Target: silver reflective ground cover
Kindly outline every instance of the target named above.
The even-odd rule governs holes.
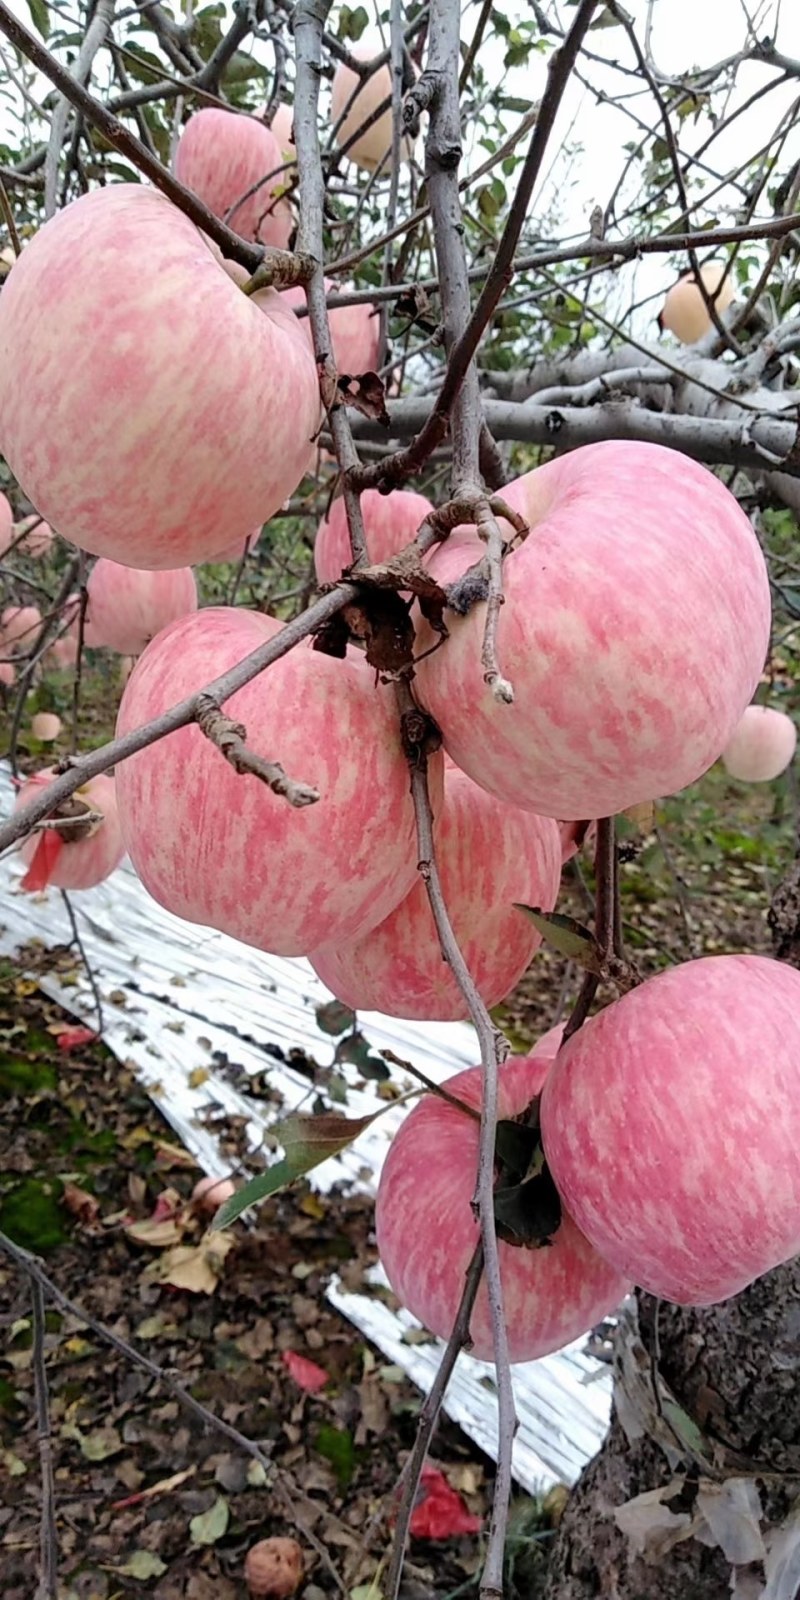
[[[117,1058],[130,1064],[178,1137],[207,1173],[220,1177],[230,1170],[207,1118],[210,1112],[245,1117],[252,1151],[262,1148],[269,1124],[292,1109],[309,1108],[316,1091],[307,1078],[268,1053],[266,1046],[302,1050],[324,1066],[333,1059],[334,1042],[317,1027],[315,1009],[331,997],[305,960],[267,956],[213,930],[186,923],[163,910],[148,896],[127,861],[102,886],[71,895],[81,939],[100,991],[104,1009],[104,1041]],[[586,1352],[584,1339],[557,1354],[514,1367],[514,1391],[520,1423],[514,1446],[515,1479],[531,1493],[556,1481],[572,1482],[602,1441],[608,1424],[611,1387],[609,1369]],[[472,1028],[466,1024],[412,1023],[365,1012],[358,1021],[370,1044],[412,1061],[438,1082],[479,1059]],[[403,1340],[414,1319],[366,1293],[350,1293],[335,1279],[328,1290],[329,1301],[425,1392],[430,1387],[442,1350],[437,1341],[409,1344]],[[58,890],[32,895],[20,892],[21,864],[13,852],[0,861],[0,951],[8,956],[35,939],[50,947],[70,942],[69,922]],[[461,1354],[445,1401],[447,1413],[493,1459],[495,1454],[497,1411],[492,1367]],[[322,1191],[340,1182],[373,1194],[388,1143],[409,1108],[394,1105],[349,1148],[312,1171],[309,1181]],[[83,973],[69,986],[54,972],[37,978],[43,991],[78,1017],[93,1023],[91,991]],[[220,1064],[227,1060],[250,1074],[269,1074],[270,1086],[284,1102],[261,1102],[238,1091]],[[345,1114],[364,1115],[379,1105],[373,1084],[361,1086],[356,1067],[340,1068],[350,1085]],[[8,769],[0,764],[0,815],[10,813],[14,793]]]

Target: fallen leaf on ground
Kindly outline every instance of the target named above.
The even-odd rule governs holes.
[[[197,1246],[176,1245],[144,1270],[143,1278],[148,1282],[159,1281],[189,1292],[209,1294],[213,1293],[218,1284],[225,1258],[234,1244],[233,1238],[225,1234],[216,1233],[203,1237]]]
[[[299,1387],[309,1393],[315,1393],[325,1386],[330,1380],[330,1376],[327,1371],[309,1359],[291,1350],[287,1350],[282,1353],[282,1359],[290,1374]]]
[[[189,1525],[192,1542],[197,1545],[212,1545],[222,1538],[227,1530],[230,1514],[228,1502],[222,1497],[218,1497],[207,1511],[192,1518]]]
[[[414,1508],[410,1522],[410,1532],[413,1537],[424,1539],[447,1539],[457,1535],[478,1533],[482,1525],[480,1518],[470,1513],[463,1499],[451,1486],[442,1471],[430,1465],[425,1465],[422,1471],[420,1490],[421,1497]]]

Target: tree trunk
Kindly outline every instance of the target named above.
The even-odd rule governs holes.
[[[754,1600],[764,1592],[764,1558],[735,1565],[718,1545],[709,1545],[692,1535],[664,1550],[661,1524],[667,1523],[664,1544],[696,1519],[704,1538],[708,1524],[697,1513],[705,1488],[731,1478],[758,1480],[763,1514],[761,1521],[769,1561],[769,1530],[784,1522],[800,1489],[800,1267],[799,1259],[766,1275],[735,1299],[709,1309],[680,1308],[639,1296],[640,1343],[638,1350],[645,1389],[653,1397],[653,1350],[659,1349],[658,1371],[682,1409],[701,1431],[704,1442],[685,1453],[653,1405],[650,1423],[664,1444],[632,1426],[625,1373],[619,1370],[610,1432],[602,1449],[586,1469],[569,1500],[553,1549],[545,1592],[546,1600],[728,1600],[732,1594]],[[642,1554],[617,1524],[613,1513],[635,1496],[674,1483],[668,1506],[658,1508],[651,1530],[652,1549]],[[800,1587],[800,1568],[792,1585],[774,1593],[792,1600]],[[621,1343],[636,1355],[630,1328],[622,1327]],[[772,1475],[767,1483],[759,1478],[759,1471]]]

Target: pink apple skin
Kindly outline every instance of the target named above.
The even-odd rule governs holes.
[[[114,777],[102,774],[92,778],[76,791],[76,798],[90,806],[92,811],[102,815],[103,820],[88,838],[70,841],[66,835],[57,861],[49,876],[49,884],[69,890],[93,887],[105,880],[123,859],[124,849],[117,807]],[[16,797],[15,810],[19,808],[54,777],[53,769],[44,769],[23,783]],[[41,839],[41,832],[34,832],[24,840],[20,852],[22,859],[29,868]]]
[[[0,447],[27,494],[59,532],[92,553],[150,570],[186,566],[215,556],[223,529],[243,540],[293,493],[311,461],[320,408],[317,373],[307,345],[273,290],[250,299],[241,293],[192,224],[160,194],[144,186],[119,184],[89,192],[62,210],[32,239],[0,296]],[[124,276],[126,294],[98,295],[98,283],[118,284]],[[81,418],[81,449],[75,449],[75,417]]]
[[[42,622],[42,616],[37,606],[10,606],[5,608],[0,616],[0,648],[7,652],[22,653],[29,651],[33,645]]]
[[[16,670],[11,662],[0,660],[0,683],[6,688],[10,688],[16,682]],[[2,644],[0,644],[0,649],[3,649]]]
[[[27,518],[13,529],[12,537],[15,541],[23,531],[25,536],[18,548],[20,553],[32,559],[38,559],[48,555],[53,545],[54,535],[48,523],[44,522],[34,515]]]
[[[274,112],[270,126],[273,134],[280,148],[284,161],[296,161],[296,149],[292,138],[293,130],[294,115],[292,107],[281,101]]]
[[[598,1250],[646,1291],[680,1304],[712,1305],[739,1292],[759,1276],[800,1252],[800,972],[782,963],[758,956],[730,955],[692,960],[650,979],[588,1021],[560,1051],[546,1081],[541,1108],[543,1140],[548,1162],[567,1209]]]
[[[205,108],[191,115],[180,135],[174,163],[176,177],[199,197],[215,215],[226,221],[243,238],[286,249],[294,226],[292,211],[286,199],[273,197],[285,189],[288,175],[276,172],[286,161],[274,132],[262,122],[254,118],[218,108]],[[277,174],[248,197],[248,191],[269,173]]]
[[[411,491],[397,490],[385,496],[376,490],[368,489],[361,496],[365,535],[370,558],[373,563],[384,562],[404,548],[416,535],[421,524],[434,508],[425,497]],[[332,502],[328,515],[320,524],[314,545],[314,560],[317,579],[320,584],[336,582],[352,561],[344,497],[339,497]]]
[[[13,510],[5,494],[0,491],[0,557],[6,552],[14,538],[13,525]]]
[[[556,823],[501,804],[457,770],[448,770],[445,777],[444,803],[436,824],[436,849],[444,897],[462,954],[487,1007],[495,1006],[511,992],[531,961],[542,940],[532,922],[513,907],[515,902],[551,910],[556,902],[561,876],[561,847]],[[341,941],[313,953],[310,960],[321,979],[341,1001],[357,1010],[375,1010],[398,1017],[451,1021],[466,1019],[469,1013],[450,969],[443,959],[424,884],[419,877],[408,895],[387,919],[354,944]]]
[[[551,1028],[538,1039],[531,1053],[533,1057],[551,1061],[555,1058],[561,1046],[566,1025],[564,1021]]]
[[[784,713],[773,708],[753,705],[746,709],[730,741],[722,753],[723,764],[731,776],[744,782],[767,782],[779,776],[792,763],[797,743],[797,732],[793,720]]]
[[[376,1205],[376,1233],[380,1258],[395,1293],[408,1310],[439,1338],[448,1339],[463,1289],[465,1274],[479,1235],[470,1203],[474,1191],[478,1151],[478,1123],[435,1096],[427,1094],[401,1125],[383,1166]],[[560,1348],[580,1336],[619,1305],[630,1288],[627,1280],[598,1255],[565,1212],[550,1247],[529,1250],[499,1243],[503,1299],[512,1362],[532,1360]],[[518,1058],[506,1061],[499,1074],[499,1117],[516,1117],[541,1090],[548,1064],[540,1059]],[[484,1360],[493,1359],[493,1343],[485,1283],[481,1285],[471,1321],[472,1355]],[[447,1091],[478,1110],[482,1099],[482,1069],[474,1067],[447,1080]]]
[[[263,528],[259,525],[246,540],[239,539],[229,544],[218,554],[211,558],[215,563],[240,561],[245,552],[245,547],[249,554],[254,550],[262,534]]]
[[[354,376],[376,370],[379,358],[380,338],[380,325],[376,307],[366,303],[347,307],[333,307],[328,312],[334,359],[339,373]],[[306,305],[305,292],[301,285],[280,292],[282,299],[294,309]],[[297,319],[313,350],[313,343],[309,318]],[[328,292],[344,292],[344,287],[335,280],[325,280]]]
[[[507,802],[565,820],[602,817],[685,787],[709,768],[725,748],[759,680],[769,640],[770,602],[766,565],[748,520],[728,490],[704,467],[665,447],[635,442],[606,442],[580,448],[518,479],[502,492],[511,505],[527,517],[533,532],[504,562],[505,603],[499,616],[498,647],[501,670],[515,687],[515,705],[498,704],[484,682],[480,657],[485,607],[478,603],[465,618],[447,613],[450,638],[417,668],[418,695],[442,729],[447,749],[464,771]],[[477,558],[475,540],[434,551],[429,564],[434,576],[451,583]],[[434,641],[425,624],[418,637],[418,653]]]
[[[391,690],[374,685],[374,674],[356,653],[343,662],[303,646],[295,649],[225,703],[226,714],[246,725],[248,746],[320,792],[319,802],[298,811],[254,777],[240,777],[194,725],[172,734],[119,766],[117,785],[123,833],[134,864],[146,888],[164,906],[188,920],[210,925],[274,954],[300,955],[336,938],[355,938],[384,918],[410,889],[416,874],[414,814]],[[142,724],[233,665],[281,629],[276,619],[240,609],[208,608],[173,623],[148,646],[126,685],[117,721],[120,735]],[[433,763],[434,806],[441,804],[442,767]]]
[[[190,567],[153,572],[125,567],[102,557],[93,568],[87,584],[88,599],[84,628],[85,643],[92,647],[106,647],[125,655],[139,655],[153,637],[172,621],[197,609],[197,590],[194,574]]]

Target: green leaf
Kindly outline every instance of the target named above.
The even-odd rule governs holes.
[[[357,42],[363,34],[369,20],[368,14],[363,6],[351,7],[343,4],[339,13],[338,36],[341,41],[351,40]]]
[[[368,1115],[358,1118],[347,1118],[334,1113],[324,1113],[314,1116],[293,1113],[270,1130],[284,1147],[285,1157],[273,1163],[266,1172],[250,1180],[219,1208],[211,1224],[212,1230],[225,1229],[253,1204],[268,1197],[347,1147],[379,1116],[389,1109],[390,1102]]]
[[[667,1396],[662,1396],[662,1412],[670,1427],[674,1433],[693,1455],[707,1461],[714,1456],[708,1442],[698,1426],[693,1420],[674,1400]]]
[[[331,1036],[336,1037],[350,1030],[354,1027],[356,1019],[354,1012],[335,999],[316,1008],[315,1016],[317,1025],[321,1031]]]
[[[167,1571],[167,1567],[163,1560],[156,1554],[148,1550],[140,1549],[135,1551],[127,1562],[114,1570],[117,1575],[128,1576],[143,1582],[153,1578],[159,1577]]]
[[[320,1428],[316,1441],[316,1451],[331,1463],[335,1472],[340,1493],[345,1491],[351,1481],[355,1467],[356,1454],[353,1438],[349,1431],[326,1424]]]
[[[227,1531],[230,1515],[229,1505],[225,1497],[218,1497],[208,1511],[197,1515],[191,1519],[189,1526],[192,1543],[196,1545],[209,1546],[219,1541]]]
[[[28,0],[28,6],[33,24],[43,39],[47,39],[50,31],[50,22],[48,5],[45,0]]]
[[[561,954],[575,961],[587,971],[601,975],[602,969],[600,952],[593,935],[587,927],[569,915],[558,913],[544,913],[537,908],[532,908],[515,902],[515,907],[529,917],[547,943]]]

